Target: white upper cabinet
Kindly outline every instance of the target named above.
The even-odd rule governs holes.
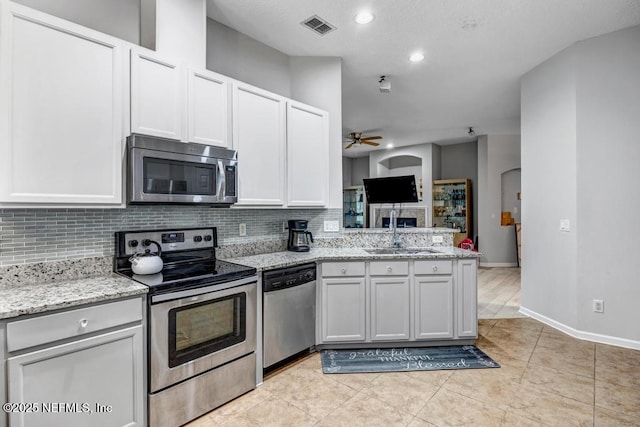
[[[329,157],[328,142],[329,116],[327,112],[293,101],[287,101],[287,205],[292,207],[301,206],[314,206],[323,207],[327,205],[329,181]]]
[[[284,195],[285,173],[285,146],[286,142],[285,129],[286,99],[280,96],[239,82],[233,82],[233,148],[238,151],[238,166],[239,186],[238,205],[284,206],[285,201]]]
[[[128,61],[121,41],[109,36],[10,2],[3,2],[1,15],[0,64],[0,185],[0,203],[4,206],[29,205],[33,206],[94,205],[118,205],[122,203],[123,120],[125,116],[124,83]]]
[[[133,49],[131,56],[131,132],[227,148],[231,147],[231,136],[229,79],[219,74],[204,70],[186,69],[179,62],[158,57],[155,53],[142,49]]]
[[[198,143],[218,146],[231,149],[231,141],[230,86],[228,78],[213,72],[189,69],[188,74],[188,141]]]
[[[186,114],[184,95],[186,91],[186,86],[183,67],[177,62],[158,57],[155,53],[142,49],[132,49],[131,54],[131,133],[137,133],[179,140],[185,140]]]

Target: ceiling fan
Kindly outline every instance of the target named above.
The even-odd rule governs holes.
[[[349,149],[356,144],[365,144],[373,146],[379,146],[379,143],[371,141],[373,140],[382,139],[382,136],[363,136],[363,132],[352,132],[345,136],[345,142],[349,142],[345,149]]]

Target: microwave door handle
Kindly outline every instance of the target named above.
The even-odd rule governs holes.
[[[225,191],[226,187],[226,175],[227,174],[223,173],[224,169],[223,160],[218,159],[217,164],[217,169],[216,174],[219,179],[217,179],[216,192],[216,196],[220,202],[226,197]]]

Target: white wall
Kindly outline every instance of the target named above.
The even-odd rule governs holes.
[[[351,185],[363,185],[363,178],[369,178],[369,157],[358,157],[351,159]]]
[[[520,167],[520,135],[483,135],[478,138],[478,161],[477,220],[478,250],[484,254],[480,261],[483,266],[517,266],[517,257],[514,226],[501,226],[502,192],[502,173],[509,170]]]
[[[390,176],[399,175],[388,168],[390,158],[403,156],[414,157],[421,159],[421,174],[423,182],[423,197],[422,201],[417,203],[403,204],[404,208],[419,207],[426,208],[427,213],[426,224],[432,224],[431,212],[432,206],[432,186],[433,166],[434,144],[421,144],[417,145],[395,148],[392,150],[380,150],[372,151],[369,155],[369,176],[373,178],[381,176]],[[391,205],[372,205],[368,207],[372,219],[374,207],[390,207]],[[437,150],[439,154],[439,147],[435,146]],[[419,180],[418,174],[415,173],[417,179]]]
[[[634,268],[640,224],[633,218],[640,208],[636,185],[640,180],[640,148],[637,128],[640,104],[640,26],[581,42],[554,56],[525,75],[522,80],[522,146],[523,242],[522,307],[535,315],[543,316],[588,338],[640,348],[640,311],[636,308],[640,297],[637,274]],[[592,299],[604,299],[605,312],[600,314],[592,312]],[[571,219],[571,233],[557,231],[561,218]]]
[[[330,115],[329,140],[329,208],[342,208],[342,74],[342,59],[335,57],[290,57],[289,62],[291,81],[291,98],[327,111]]]
[[[477,204],[478,198],[478,147],[477,140],[473,142],[441,146],[440,151],[440,173],[436,179],[448,179],[467,178],[471,180],[472,196],[472,214],[473,220],[472,224],[473,230],[472,238],[478,234],[478,208]]]
[[[203,69],[206,65],[206,42],[207,38],[206,21],[206,0],[155,0],[155,50],[160,54],[172,58],[181,58],[187,65]],[[143,13],[147,9],[143,7]]]
[[[291,97],[291,77],[289,67],[289,56],[229,27],[211,19],[206,20],[206,68],[219,73],[287,97]]]
[[[140,41],[140,2],[129,0],[39,0],[15,0],[16,2],[52,15],[125,40],[138,45]]]
[[[640,114],[640,25],[633,28],[588,40],[575,45],[578,93],[577,112],[577,145],[578,219],[579,223],[577,276],[578,288],[578,329],[604,335],[622,337],[640,342],[640,313],[637,304],[640,300],[640,280],[632,267],[637,262],[638,240],[640,236],[640,224],[635,218],[635,213],[640,212],[640,199],[637,185],[640,181],[640,141],[638,129]],[[604,314],[592,313],[592,299],[605,300]]]
[[[521,169],[517,168],[504,172],[501,177],[502,201],[502,212],[511,212],[516,223],[521,223],[521,201],[518,197],[518,194],[521,193]]]
[[[342,159],[342,182],[343,188],[346,188],[352,186],[352,171],[353,165],[352,158],[344,157]]]

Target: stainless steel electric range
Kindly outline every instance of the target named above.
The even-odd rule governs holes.
[[[216,259],[217,231],[215,227],[202,228],[126,231],[115,233],[115,252],[114,271],[149,286],[147,317],[148,405],[149,425],[154,426],[176,426],[181,425],[254,388],[256,377],[256,352],[257,280],[256,269]],[[163,267],[161,272],[148,275],[133,274],[129,258],[138,253],[157,247],[161,248]]]

